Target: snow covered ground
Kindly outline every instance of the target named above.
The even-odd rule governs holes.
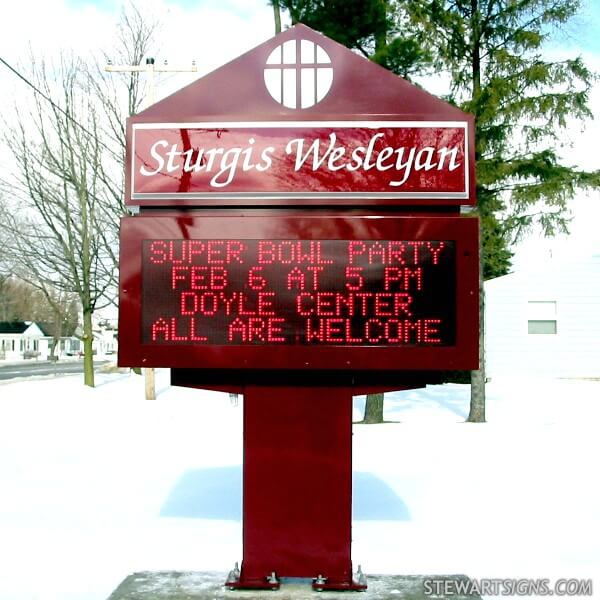
[[[0,383],[0,600],[105,600],[127,574],[140,570],[228,570],[241,556],[241,512],[242,402],[235,406],[225,394],[170,388],[166,370],[158,375],[158,401],[143,401],[143,378],[127,374],[100,375],[97,389],[84,388],[79,376]],[[463,423],[468,407],[468,387],[455,384],[386,395],[386,418],[399,423],[355,427],[353,560],[368,573],[463,573],[473,577],[594,578],[594,596],[600,596],[600,382],[596,381],[492,381],[488,386],[488,423],[479,425]],[[363,399],[355,399],[356,418],[360,418]]]

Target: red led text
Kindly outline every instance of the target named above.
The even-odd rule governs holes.
[[[428,346],[454,345],[456,332],[455,279],[455,242],[447,240],[329,240],[243,239],[177,240],[145,240],[142,255],[142,341],[148,344],[267,345]]]

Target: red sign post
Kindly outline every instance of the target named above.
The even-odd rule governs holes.
[[[478,368],[478,221],[459,214],[460,205],[475,205],[473,119],[300,24],[136,116],[128,124],[126,167],[127,205],[140,207],[140,216],[123,218],[121,234],[120,366],[171,367],[173,384],[244,392],[244,552],[241,573],[232,573],[226,585],[233,588],[276,588],[285,577],[312,578],[314,589],[365,589],[365,582],[353,579],[351,559],[351,412],[353,394],[423,385],[434,371]]]

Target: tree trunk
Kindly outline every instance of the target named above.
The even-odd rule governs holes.
[[[94,388],[93,346],[92,312],[84,311],[83,316],[83,334],[84,356],[84,384]]]
[[[363,422],[371,424],[376,423],[383,423],[383,414],[384,396],[383,392],[378,394],[368,394],[366,400]],[[382,50],[387,44],[387,32],[383,31],[378,31],[376,35],[375,44],[375,48],[376,52]]]
[[[485,383],[486,379],[485,368],[485,297],[483,277],[483,266],[481,242],[481,236],[480,238],[479,259],[480,263],[479,272],[479,323],[480,327],[479,332],[479,369],[471,372],[471,395],[469,415],[466,422],[485,422]]]
[[[376,53],[382,50],[387,46],[388,40],[388,36],[389,32],[387,31],[378,30],[375,34],[375,53]],[[386,7],[386,16],[389,11],[388,0],[383,0]]]
[[[479,8],[479,0],[471,0],[471,17],[470,21],[472,40],[472,98],[478,100],[481,93],[481,16]]]
[[[368,394],[366,400],[364,417],[362,422],[368,424],[383,423],[384,393],[378,393],[376,394]]]
[[[60,353],[60,341],[62,337],[63,333],[63,325],[64,313],[57,311],[55,305],[52,305],[55,322],[54,329],[53,338],[50,350],[50,355],[51,359],[54,359],[57,349],[58,349]],[[49,300],[49,296],[45,297]]]
[[[280,9],[279,0],[273,0],[272,3],[274,14],[275,29],[275,33],[277,34],[281,33],[281,16]]]
[[[485,422],[485,382],[486,378],[485,371],[485,304],[483,276],[483,253],[481,232],[480,230],[479,243],[479,365],[479,370],[471,371],[471,388],[470,411],[466,422]],[[481,18],[478,0],[471,0],[472,61],[472,100],[478,103],[481,93]],[[480,151],[476,141],[476,161],[480,160]]]

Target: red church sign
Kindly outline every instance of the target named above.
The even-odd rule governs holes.
[[[435,371],[477,368],[479,298],[478,219],[460,214],[461,205],[475,205],[473,118],[303,25],[297,25],[128,120],[127,126],[125,203],[141,214],[123,218],[121,227],[119,357],[120,366],[171,367],[174,384],[244,392],[243,562],[227,576],[227,588],[276,589],[290,577],[312,580],[314,590],[365,590],[364,575],[353,576],[351,558],[352,394],[422,386]]]

